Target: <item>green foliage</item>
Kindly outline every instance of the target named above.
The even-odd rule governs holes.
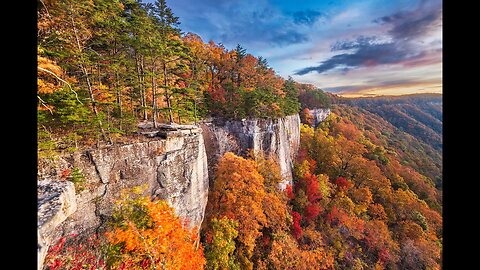
[[[415,222],[422,227],[423,230],[426,231],[428,230],[428,224],[426,219],[421,213],[417,211],[413,211],[412,214],[413,217],[412,217]]]
[[[74,167],[68,179],[70,181],[74,183],[76,191],[79,192],[85,190],[86,186],[86,178],[80,168]]]
[[[331,99],[323,90],[313,87],[303,87],[303,89],[300,89],[299,96],[298,98],[301,104],[302,109],[305,108],[313,109],[316,108],[330,108],[332,103]]]
[[[37,134],[37,144],[38,158],[41,159],[45,158],[50,159],[54,159],[60,154],[56,151],[57,147],[57,143],[52,138],[52,133],[45,129],[41,128],[39,128]]]
[[[91,120],[92,114],[89,110],[85,104],[81,105],[76,98],[75,93],[66,89],[62,89],[64,90],[54,92],[54,93],[45,95],[43,99],[47,102],[46,103],[54,107],[55,109],[51,115],[48,111],[39,111],[40,116],[39,119],[39,124],[47,124],[62,127],[68,127],[72,125],[79,125],[89,123]]]
[[[221,219],[213,218],[211,221],[212,230],[211,243],[207,244],[205,251],[205,256],[207,260],[207,269],[218,270],[224,269],[239,270],[240,268],[239,264],[235,260],[234,252],[235,250],[235,240],[238,235],[238,222],[223,216]]]
[[[153,220],[149,215],[148,209],[144,203],[143,199],[140,197],[132,197],[128,193],[122,194],[122,200],[115,203],[117,206],[112,214],[112,218],[110,222],[110,226],[114,227],[127,228],[127,222],[131,221],[140,229],[152,228],[153,224]]]
[[[244,98],[245,114],[253,118],[275,118],[284,115],[280,110],[272,110],[272,104],[279,104],[280,100],[274,93],[273,89],[266,87],[257,88],[253,91],[244,91]]]
[[[284,85],[283,90],[286,94],[284,101],[282,103],[282,108],[284,115],[292,115],[298,113],[300,110],[301,105],[298,98],[299,93],[298,89],[295,85],[295,83],[291,77],[289,79],[285,81]]]

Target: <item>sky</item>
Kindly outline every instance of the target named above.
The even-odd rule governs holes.
[[[299,82],[312,84],[326,91],[346,96],[393,95],[416,93],[442,93],[442,0],[241,0],[167,0],[167,4],[180,19],[182,31],[197,33],[206,43],[210,40],[224,44],[226,48],[231,49],[240,44],[256,57],[261,56],[267,59],[270,66],[281,76],[285,78],[289,76]]]

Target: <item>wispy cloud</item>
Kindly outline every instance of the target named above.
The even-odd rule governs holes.
[[[375,23],[392,26],[384,37],[374,36],[359,36],[355,40],[339,41],[335,42],[331,47],[331,51],[338,51],[353,50],[353,52],[337,54],[321,62],[319,65],[306,67],[296,71],[295,75],[304,75],[311,72],[322,73],[337,69],[341,72],[364,66],[373,66],[387,64],[394,64],[411,63],[421,64],[425,58],[429,58],[432,54],[431,50],[417,47],[411,42],[435,30],[440,26],[441,12],[441,5],[430,6],[422,2],[419,7],[411,11],[401,11],[387,16],[383,16],[374,20]]]

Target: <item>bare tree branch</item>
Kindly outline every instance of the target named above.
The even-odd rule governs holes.
[[[43,106],[49,110],[52,115],[53,115],[53,113],[52,109],[48,107],[45,101],[40,98],[41,97],[37,95],[38,98]]]
[[[83,105],[83,103],[79,100],[77,92],[73,90],[73,89],[70,84],[66,81],[62,79],[57,75],[53,72],[49,70],[45,69],[41,67],[38,67],[39,70],[40,68],[40,70],[48,73],[54,76],[59,80],[63,82],[68,85],[68,86],[73,93],[74,93],[77,100],[77,101]]]
[[[50,17],[50,15],[47,8],[45,4],[42,0],[40,0],[41,3],[45,9],[48,17]]]

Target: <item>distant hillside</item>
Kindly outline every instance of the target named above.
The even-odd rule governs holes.
[[[386,96],[363,98],[337,98],[336,102],[360,107],[370,112],[380,116],[397,128],[411,135],[429,145],[441,153],[442,151],[442,94],[413,94],[415,95],[393,96]]]
[[[333,112],[341,116],[355,124],[363,133],[363,134],[373,142],[384,147],[390,153],[396,156],[401,160],[403,164],[411,167],[430,179],[437,188],[441,190],[442,182],[442,155],[441,150],[436,149],[428,143],[421,140],[417,137],[406,132],[397,127],[380,114],[376,114],[358,106],[352,106],[344,104],[340,104],[334,107]]]

